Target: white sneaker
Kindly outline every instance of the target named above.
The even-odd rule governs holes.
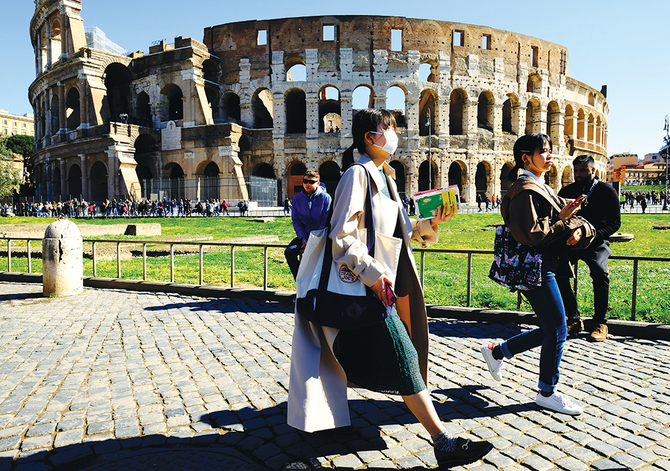
[[[503,364],[503,360],[498,360],[493,357],[493,353],[494,345],[490,344],[486,345],[481,345],[481,352],[487,364],[490,373],[494,380],[501,383],[502,378]]]
[[[536,397],[536,404],[541,407],[546,408],[561,413],[572,415],[578,415],[583,412],[583,408],[572,402],[568,397],[563,394],[555,391],[551,396],[547,397],[543,396],[539,391]]]

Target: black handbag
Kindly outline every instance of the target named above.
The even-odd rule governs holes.
[[[539,287],[542,283],[542,253],[535,247],[521,244],[516,241],[510,232],[507,225],[498,225],[496,231],[494,246],[494,259],[489,274],[489,278],[513,291],[518,290],[525,291]]]
[[[391,313],[392,307],[387,307],[373,292],[369,287],[365,286],[365,295],[350,295],[333,292],[328,290],[328,285],[331,266],[333,262],[332,253],[332,240],[329,236],[330,226],[330,214],[324,235],[326,239],[325,248],[318,286],[314,289],[310,289],[305,296],[296,299],[296,310],[301,316],[318,325],[336,328],[342,330],[355,330],[371,326],[382,322]],[[375,245],[375,233],[374,220],[372,212],[372,192],[369,172],[360,164],[354,165],[361,165],[365,170],[367,178],[368,190],[365,203],[365,225],[367,236],[366,244],[370,255],[374,257]],[[353,281],[360,283],[351,272],[348,272]],[[346,266],[342,265],[339,270],[348,271]]]

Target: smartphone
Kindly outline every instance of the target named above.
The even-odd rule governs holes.
[[[391,286],[388,282],[385,282],[385,286],[386,294],[388,302],[388,307],[392,306],[395,302],[396,302],[397,298]]]

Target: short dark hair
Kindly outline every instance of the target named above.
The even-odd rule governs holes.
[[[584,164],[588,166],[593,166],[595,162],[594,158],[589,155],[584,154],[577,156],[573,161],[573,166],[579,164]]]
[[[304,177],[310,177],[315,178],[318,180],[320,180],[320,175],[318,171],[314,170],[308,170],[304,173]]]

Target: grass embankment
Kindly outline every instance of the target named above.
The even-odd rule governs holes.
[[[134,219],[129,221],[138,222],[156,222],[162,225],[162,235],[156,239],[188,236],[194,239],[198,236],[221,240],[250,236],[273,235],[279,238],[279,243],[287,243],[295,236],[289,218],[278,218],[271,222],[259,223],[246,218],[162,218],[144,220]],[[467,301],[467,255],[455,254],[426,254],[425,282],[427,303],[465,306]],[[636,320],[670,323],[670,262],[639,262]],[[630,242],[612,244],[613,256],[638,256],[670,258],[670,231],[652,229],[656,223],[670,224],[670,215],[649,215],[623,214],[621,232],[635,234],[635,239]],[[502,222],[499,214],[461,214],[441,226],[440,242],[429,247],[436,249],[491,250],[493,243],[493,226]],[[472,263],[472,306],[495,309],[516,309],[517,296],[489,280],[487,276],[491,261],[491,255],[474,255]],[[610,260],[610,318],[630,319],[633,272],[633,261]],[[263,286],[263,248],[237,248],[235,252],[235,285]],[[230,248],[208,250],[204,255],[204,284],[225,286],[230,284]],[[293,290],[295,285],[283,256],[283,249],[268,249],[268,284],[269,288]],[[195,248],[193,254],[182,254],[175,257],[175,282],[198,284],[198,254]],[[581,263],[578,290],[578,299],[581,312],[588,317],[592,314],[592,286],[587,267]],[[147,279],[157,281],[170,281],[170,262],[167,256],[150,257],[147,263]],[[122,261],[122,278],[142,279],[142,256]],[[116,259],[97,261],[97,276],[116,277]],[[16,251],[12,258],[12,271],[27,271],[27,259]],[[12,218],[8,223],[47,223],[54,220],[43,218]],[[118,224],[121,220],[75,220],[79,224]],[[0,268],[7,269],[6,244],[0,250]],[[84,261],[84,275],[92,276],[92,260],[87,257]],[[33,272],[41,272],[41,259],[33,258]],[[95,239],[134,239],[127,236],[106,236]],[[39,253],[40,248],[38,243],[33,245],[33,253]],[[529,311],[531,306],[523,302],[521,309]],[[418,252],[416,258],[418,267],[420,259]]]

